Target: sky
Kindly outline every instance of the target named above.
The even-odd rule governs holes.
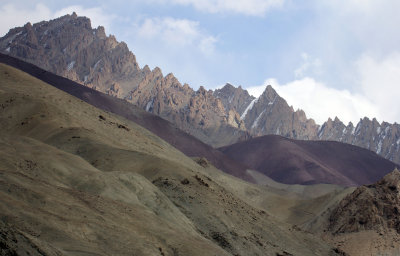
[[[200,85],[208,89],[220,88],[227,82],[248,89],[253,96],[259,96],[268,84],[272,85],[283,98],[296,109],[302,109],[319,124],[336,116],[346,123],[350,121],[356,123],[363,117],[375,118],[379,121],[400,122],[400,34],[398,30],[400,23],[400,0],[243,0],[131,0],[95,1],[57,0],[0,0],[0,36],[6,34],[10,28],[23,25],[29,21],[33,23],[58,17],[75,11],[79,16],[86,16],[91,19],[93,27],[104,26],[107,34],[115,35],[117,40],[126,42],[142,67],[147,64],[152,68],[160,67],[164,74],[173,73],[181,83],[187,83],[196,90]]]

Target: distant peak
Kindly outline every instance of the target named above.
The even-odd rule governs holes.
[[[33,28],[32,27],[32,24],[29,22],[27,22],[24,26],[24,28],[29,29]]]
[[[78,16],[75,11],[74,11],[71,16],[73,17],[71,18],[77,18]]]
[[[236,88],[236,87],[232,85],[232,84],[228,82],[229,83],[226,83],[224,87],[222,89],[228,90],[227,89],[231,90]]]
[[[152,71],[153,73],[162,74],[162,72],[160,68],[159,67],[155,67]]]
[[[266,88],[263,93],[260,97],[261,99],[261,97],[265,97],[269,100],[271,101],[275,99],[275,97],[279,96],[276,91],[275,91],[271,85],[267,85]]]
[[[146,65],[143,67],[143,71],[146,73],[150,73],[151,71],[148,65]]]

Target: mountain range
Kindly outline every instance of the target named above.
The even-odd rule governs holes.
[[[400,126],[396,123],[392,124],[385,122],[380,123],[375,119],[362,118],[356,125],[350,123],[346,126],[337,118],[328,120],[320,126],[313,120],[308,118],[302,110],[294,110],[271,86],[267,86],[262,95],[256,98],[240,87],[227,84],[222,89],[207,90],[202,86],[196,91],[186,84],[182,85],[173,74],[163,75],[160,68],[151,69],[147,66],[140,68],[134,55],[123,42],[118,42],[114,36],[107,36],[103,27],[92,28],[90,20],[85,17],[78,17],[75,13],[49,21],[45,21],[32,25],[28,23],[23,27],[11,29],[0,41],[0,52],[25,60],[53,73],[60,75],[91,88],[125,100],[147,111],[174,123],[178,128],[194,136],[200,140],[214,147],[221,147],[259,136],[273,134],[295,139],[308,140],[332,140],[351,144],[371,150],[389,160],[400,163]]]
[[[400,174],[398,170],[399,154],[398,124],[381,123],[364,117],[357,125],[345,125],[337,118],[318,125],[301,110],[295,110],[270,86],[256,99],[240,86],[227,85],[212,91],[201,87],[196,91],[186,84],[182,85],[172,74],[164,76],[159,68],[140,67],[127,45],[106,34],[103,27],[92,28],[90,19],[74,14],[12,29],[0,41],[0,255],[257,255],[285,256],[307,255],[400,255]]]

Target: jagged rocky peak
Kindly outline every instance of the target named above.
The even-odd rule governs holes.
[[[278,95],[271,85],[267,85],[260,97],[252,101],[247,107],[244,114],[241,116],[245,123],[246,127],[252,135],[257,136],[272,134],[280,135],[291,138],[304,139],[314,139],[318,128],[314,121],[307,118],[303,110],[294,111],[293,107],[289,106],[285,100]]]
[[[110,92],[116,81],[119,84],[121,97],[128,93],[127,87],[137,86],[138,80],[128,85],[124,75],[132,77],[137,75],[137,73],[141,73],[135,57],[129,50],[126,44],[122,42],[118,42],[114,36],[106,36],[104,27],[100,26],[96,29],[91,28],[91,20],[86,17],[80,17],[74,13],[71,15],[66,15],[56,19],[37,23],[33,25],[29,23],[23,27],[16,30],[12,30],[4,37],[0,41],[0,51],[4,52],[15,57],[21,58],[52,72],[66,77],[75,81],[104,92]]]
[[[237,87],[236,87],[229,83],[228,82],[225,86],[220,89],[216,89],[214,92],[214,96],[217,98],[221,99],[221,101],[226,111],[235,110],[239,115],[240,116],[243,114],[247,107],[247,106],[256,98],[248,94],[247,90],[243,90],[241,86]]]
[[[272,102],[279,96],[276,91],[275,91],[271,85],[267,85],[266,88],[260,97],[264,97],[270,101],[271,102]]]

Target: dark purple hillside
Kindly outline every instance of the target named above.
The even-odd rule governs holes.
[[[314,141],[294,140],[274,135],[268,135],[251,139],[247,141],[220,148],[220,150],[232,158],[266,175],[279,182],[290,184],[307,184],[326,183],[350,186],[370,184],[375,182],[394,169],[398,165],[381,157],[374,152],[352,145],[338,142],[328,141]]]

